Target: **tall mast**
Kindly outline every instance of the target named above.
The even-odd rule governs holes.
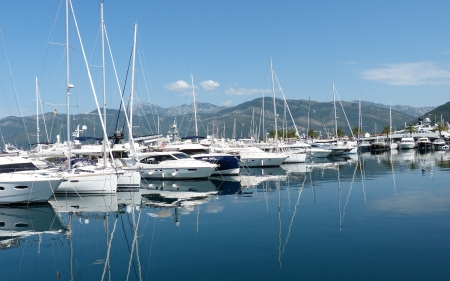
[[[40,141],[39,138],[39,116],[38,118],[39,112],[39,106],[38,85],[38,80],[37,75],[35,79],[36,81],[36,124],[37,140],[36,147],[38,146]]]
[[[103,94],[103,102],[104,100],[103,109],[103,121],[105,125],[105,129],[106,127],[106,85],[105,70],[105,66],[104,45],[104,28],[103,7],[103,2],[100,3],[101,29],[101,35],[102,55],[102,74]],[[107,144],[108,140],[106,135],[104,135],[103,146],[104,157],[103,155],[104,163],[105,168],[106,166],[107,151],[106,153]]]
[[[263,135],[264,133],[263,138],[264,139],[262,140],[267,141],[265,130],[264,115],[264,110],[265,112],[264,105],[264,94],[263,92],[262,101],[262,121]]]
[[[337,123],[336,107],[335,96],[335,89],[334,82],[332,83],[333,95],[333,99],[334,111],[335,127],[335,133],[336,141],[338,141]]]
[[[232,138],[235,139],[236,137],[236,118],[234,118],[233,134]]]
[[[195,135],[198,136],[198,132],[197,119],[196,100],[195,96],[194,83],[192,72],[191,74],[192,90],[193,97],[194,111],[195,130]]]
[[[70,156],[71,152],[71,147],[70,120],[70,89],[74,87],[73,86],[69,81],[69,0],[66,0],[66,54],[66,101],[67,123],[67,136],[68,158],[68,166],[70,169],[70,164],[71,158]]]
[[[389,135],[391,135],[392,122],[391,111],[391,102],[390,104],[390,120],[389,131]],[[391,136],[390,143],[392,143],[392,138]]]
[[[130,111],[129,109],[130,115],[130,127],[131,129],[132,130],[133,124],[132,119],[133,121],[133,106],[134,92],[135,72],[135,60],[136,46],[137,26],[137,22],[135,25],[134,38],[133,49],[132,68],[132,74],[130,102]],[[130,144],[132,141],[132,131],[129,131],[129,136],[128,136]]]
[[[273,102],[274,104],[274,122],[275,134],[274,134],[276,150],[277,154],[279,152],[278,143],[278,137],[277,126],[277,122],[276,103],[275,95],[274,82],[274,72],[272,62],[272,60],[270,60],[270,64],[272,81]]]
[[[307,130],[306,139],[308,142],[309,138],[310,122],[310,97],[309,98],[309,104],[308,111]]]
[[[358,142],[361,142],[360,138],[361,138],[362,127],[361,129],[362,124],[361,107],[361,99],[359,96],[359,112],[358,129]]]

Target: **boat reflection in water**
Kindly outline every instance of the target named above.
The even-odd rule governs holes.
[[[232,177],[227,179],[221,178],[214,178],[210,180],[195,180],[175,181],[171,180],[165,181],[142,181],[140,190],[139,191],[142,198],[142,204],[150,208],[149,216],[157,218],[162,218],[173,217],[175,224],[179,225],[180,219],[180,215],[187,215],[196,210],[199,215],[199,206],[215,200],[222,195],[236,194],[240,193],[241,188],[241,184]],[[210,206],[210,212],[215,212],[223,210],[211,210]]]
[[[0,206],[0,249],[7,249],[20,246],[20,241],[26,237],[43,234],[56,234],[60,235],[66,233],[67,227],[62,222],[51,205],[47,203],[43,204],[22,206]]]

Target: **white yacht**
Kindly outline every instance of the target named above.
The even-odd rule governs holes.
[[[418,148],[422,150],[429,149],[433,148],[432,147],[432,142],[426,137],[420,137],[417,141],[416,143]]]
[[[272,167],[279,166],[286,160],[287,156],[281,153],[276,153],[266,152],[256,147],[216,147],[215,150],[224,152],[229,153],[237,153],[240,157],[241,160],[240,165],[246,167]]]
[[[33,164],[32,160],[16,156],[17,157],[0,157],[0,204],[24,203],[41,202],[45,202],[49,199],[64,180],[63,176],[57,174],[49,170],[40,170]]]
[[[218,165],[195,159],[190,157],[185,153],[174,151],[162,151],[160,152],[150,152],[139,154],[139,161],[135,165],[139,167],[142,178],[151,179],[201,179],[210,177]]]
[[[440,138],[441,139],[437,139],[432,143],[435,149],[438,150],[448,150],[449,148],[450,147],[446,144],[445,140]]]
[[[416,144],[413,138],[411,137],[403,137],[400,142],[399,147],[401,149],[411,149],[415,148]]]

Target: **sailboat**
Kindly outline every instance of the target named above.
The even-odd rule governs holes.
[[[70,109],[70,90],[75,86],[70,83],[69,68],[69,36],[68,32],[69,26],[69,4],[72,5],[70,0],[66,0],[66,42],[65,46],[66,50],[66,96],[67,118],[67,141],[68,151],[67,170],[59,173],[67,179],[67,181],[63,182],[56,191],[56,193],[75,193],[79,194],[102,193],[115,193],[117,189],[118,176],[113,169],[108,169],[104,167],[88,165],[78,166],[73,167],[73,163],[71,160]],[[79,37],[81,48],[86,63],[86,59],[83,45],[80,36]],[[74,21],[78,32],[78,28],[73,8],[71,9]],[[105,131],[102,117],[100,119],[103,130]],[[87,71],[90,79],[90,72],[87,64]],[[98,105],[94,90],[93,88],[96,104]],[[91,82],[92,87],[92,79]]]
[[[362,136],[362,122],[361,103],[361,98],[359,98],[359,113],[358,132],[358,151],[361,153],[365,152],[369,152],[371,146],[369,142],[361,140]]]
[[[330,145],[326,148],[331,150],[330,156],[339,156],[343,154],[352,150],[353,149],[346,146],[345,146],[339,141],[338,134],[337,120],[336,107],[336,90],[333,81],[332,85],[333,91],[333,98],[334,112],[335,128],[335,132],[336,144],[334,145]]]

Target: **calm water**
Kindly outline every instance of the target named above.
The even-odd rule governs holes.
[[[324,160],[298,165],[287,165],[280,168],[246,170],[244,176],[207,181],[158,182],[143,182],[140,190],[133,192],[120,192],[113,196],[57,197],[48,204],[25,207],[0,207],[0,229],[1,243],[0,258],[1,280],[301,280],[448,280],[450,273],[450,153],[438,153],[418,154],[413,151],[402,151],[393,155],[389,153],[377,155],[363,154],[359,158]]]

